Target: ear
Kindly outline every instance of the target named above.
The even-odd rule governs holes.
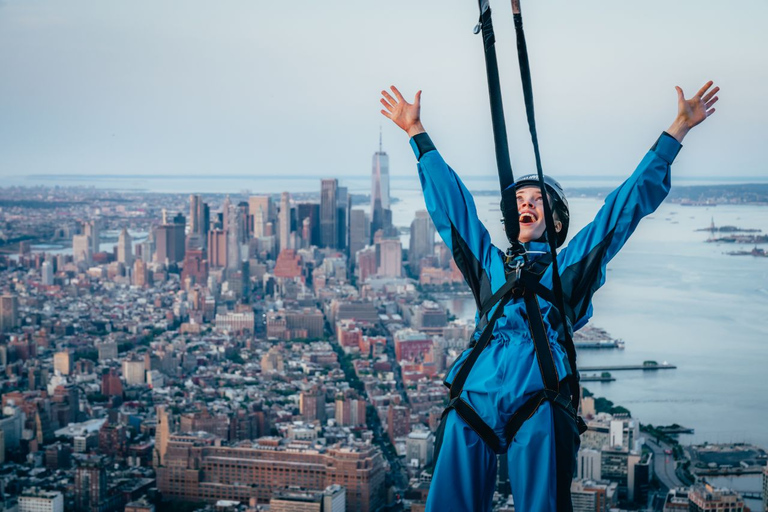
[[[563,225],[561,221],[556,219],[554,223],[556,232],[559,233],[562,229]]]

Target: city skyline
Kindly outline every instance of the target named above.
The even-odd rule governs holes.
[[[378,92],[395,82],[408,97],[424,89],[424,122],[436,142],[462,176],[493,176],[494,166],[481,43],[470,31],[477,18],[475,2],[428,2],[415,4],[399,0],[383,13],[365,5],[320,7],[305,1],[284,7],[238,2],[212,10],[203,2],[190,2],[181,10],[164,3],[136,10],[108,4],[4,1],[0,6],[0,63],[7,77],[0,85],[0,136],[8,143],[0,158],[0,176],[85,174],[202,176],[220,174],[244,176],[308,175],[364,176],[370,147],[382,126],[393,176],[412,176],[415,163],[405,138],[379,117]],[[726,10],[714,2],[654,2],[638,4],[524,5],[545,170],[559,177],[624,174],[674,117],[674,84],[691,93],[710,77],[723,87],[717,121],[690,140],[675,172],[682,176],[764,176],[768,154],[759,137],[767,131],[768,105],[759,87],[766,79],[761,52],[767,42],[761,23],[768,6],[757,0]],[[514,168],[523,174],[533,168],[517,75],[508,5],[493,5]],[[297,37],[276,45],[283,35],[273,19],[290,19]],[[713,10],[718,11],[718,29],[710,28]]]

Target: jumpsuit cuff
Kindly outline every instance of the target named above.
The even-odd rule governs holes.
[[[426,132],[425,132],[414,135],[410,140],[410,144],[418,160],[420,160],[424,154],[437,149]]]
[[[665,130],[651,148],[658,156],[669,164],[673,162],[682,147],[682,145],[673,137],[668,133]]]

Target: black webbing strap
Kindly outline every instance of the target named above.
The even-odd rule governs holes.
[[[511,272],[508,276],[507,282],[485,301],[481,305],[479,312],[479,318],[485,317],[499,300],[505,295],[510,292],[514,294],[515,287],[529,289],[545,300],[554,304],[555,299],[552,291],[539,283],[540,275],[523,269],[520,274],[519,280],[515,279],[515,274]]]
[[[517,433],[526,421],[532,417],[544,401],[549,401],[554,405],[561,407],[571,415],[577,423],[580,433],[583,433],[582,429],[578,422],[577,414],[569,399],[562,394],[554,391],[545,389],[538,392],[531,396],[513,415],[505,426],[504,435],[508,442],[511,443]]]
[[[579,386],[579,377],[576,362],[576,352],[567,323],[567,318],[556,254],[556,247],[557,235],[555,230],[551,208],[545,186],[542,167],[535,120],[532,82],[521,13],[513,13],[514,22],[517,39],[518,58],[524,95],[527,118],[533,146],[538,176],[543,202],[548,242],[552,258],[552,268],[553,290],[555,298],[554,304],[559,310],[564,324],[563,329],[564,333],[563,346],[566,352],[571,367],[573,388],[572,393],[572,402],[574,409],[578,407],[580,397]]]
[[[495,323],[503,313],[504,307],[512,297],[511,293],[503,297],[499,302],[497,308],[482,332],[480,337],[471,352],[458,371],[450,386],[450,396],[452,400],[460,396],[462,390],[468,375],[481,353],[490,341]]]
[[[526,289],[523,296],[527,312],[529,327],[533,341],[536,355],[545,389],[550,390],[555,392],[559,392],[559,378],[552,353],[538,301],[536,295],[531,291]]]
[[[519,220],[514,188],[514,178],[510,160],[507,133],[504,114],[498,66],[495,48],[495,35],[493,30],[489,0],[478,0],[480,12],[480,24],[482,32],[487,79],[490,102],[496,161],[502,197],[502,211],[506,236],[510,244],[518,253],[523,252],[519,240]]]
[[[442,416],[441,423],[451,409],[456,410],[457,414],[464,420],[467,425],[474,430],[483,441],[487,443],[490,448],[496,453],[501,453],[501,441],[495,433],[472,407],[465,401],[458,397],[451,400],[451,401],[444,411]]]

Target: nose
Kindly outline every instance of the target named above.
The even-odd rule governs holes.
[[[533,202],[529,197],[525,196],[520,196],[519,199],[519,207],[533,207]]]

